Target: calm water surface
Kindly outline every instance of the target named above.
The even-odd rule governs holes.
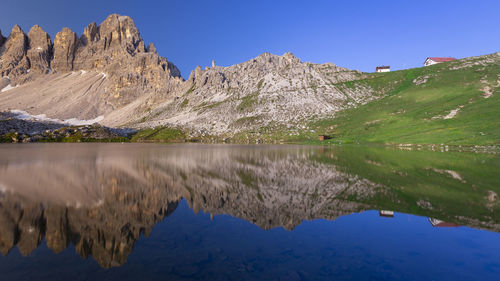
[[[372,147],[334,147],[128,144],[29,144],[25,145],[0,145],[0,280],[500,280],[500,157],[496,155],[451,152],[405,151]]]

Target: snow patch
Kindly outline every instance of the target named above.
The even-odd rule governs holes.
[[[81,70],[81,74],[82,76],[86,74],[88,72],[85,70]]]
[[[16,85],[15,87],[10,86],[12,85],[10,84],[8,85],[1,90],[0,92],[5,92],[16,88],[20,85]]]
[[[62,122],[70,125],[77,126],[85,125],[89,125],[100,122],[101,121],[105,118],[101,115],[93,119],[87,120],[81,120],[76,118],[72,118],[64,120]]]
[[[87,120],[81,120],[76,118],[72,118],[63,120],[51,118],[47,118],[46,114],[32,115],[25,111],[19,110],[11,110],[12,113],[16,114],[15,118],[22,120],[33,120],[45,122],[49,122],[67,124],[67,125],[76,126],[89,125],[102,121],[104,118],[104,116],[99,116],[93,119]]]
[[[107,76],[107,74],[103,72],[99,73],[104,77],[102,78],[106,78]]]

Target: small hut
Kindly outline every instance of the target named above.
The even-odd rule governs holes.
[[[330,137],[326,135],[319,135],[319,140],[322,141],[329,139],[330,139]]]

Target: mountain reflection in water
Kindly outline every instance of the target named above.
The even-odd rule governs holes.
[[[402,151],[380,148],[338,147],[200,145],[90,144],[65,144],[49,145],[38,144],[34,145],[0,145],[0,251],[5,257],[16,245],[22,255],[30,255],[45,239],[47,247],[57,254],[72,244],[81,258],[91,256],[104,268],[123,265],[142,234],[148,236],[153,226],[173,213],[181,200],[185,200],[194,213],[224,214],[245,220],[265,230],[281,227],[291,231],[304,221],[319,219],[334,220],[341,216],[368,210],[380,210],[380,215],[391,217],[394,211],[429,217],[433,226],[465,226],[500,232],[500,205],[498,197],[500,186],[500,161],[498,156],[485,154],[449,153]]]

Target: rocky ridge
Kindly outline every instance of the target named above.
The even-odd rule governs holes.
[[[204,70],[199,67],[192,71],[187,81],[163,103],[141,117],[138,127],[154,127],[164,125],[180,126],[214,134],[225,133],[271,125],[297,125],[308,118],[330,116],[339,110],[364,103],[374,98],[369,91],[341,91],[335,84],[365,77],[362,73],[337,66],[332,63],[318,64],[303,62],[291,53],[286,53],[282,56],[264,53],[246,62],[227,67],[214,65]]]
[[[92,23],[85,27],[80,37],[67,27],[55,35],[54,42],[40,26],[34,26],[27,35],[16,24],[8,37],[0,39],[0,111],[21,110],[34,114],[46,114],[49,118],[66,119],[72,118],[93,119],[102,116],[101,124],[114,127],[119,126],[138,128],[162,126],[175,126],[190,130],[195,134],[209,134],[231,133],[271,125],[297,125],[305,120],[319,116],[332,116],[336,111],[366,102],[374,98],[369,89],[346,90],[336,87],[337,83],[363,78],[365,74],[337,66],[331,63],[317,64],[302,61],[289,52],[281,56],[265,53],[246,62],[227,67],[214,65],[203,70],[198,66],[184,82],[176,65],[159,56],[153,43],[146,45],[133,21],[130,17],[112,14],[100,24]]]
[[[2,110],[10,110],[14,109],[27,110],[34,114],[46,114],[54,118],[61,118],[65,115],[57,108],[72,106],[81,110],[66,108],[66,118],[92,119],[98,116],[107,114],[140,99],[142,104],[154,103],[165,96],[169,90],[182,82],[179,71],[175,65],[159,56],[153,44],[147,47],[133,21],[130,17],[113,14],[99,25],[92,23],[86,27],[80,37],[68,28],[63,28],[55,37],[54,42],[42,28],[36,25],[32,27],[27,36],[17,24],[12,30],[9,36],[0,40],[0,80]],[[31,93],[47,80],[56,80],[66,79],[65,83],[42,92]],[[96,77],[98,81],[77,81],[81,88],[76,91],[70,84],[76,79],[75,75],[68,78],[67,72],[73,74],[77,72],[82,76]],[[85,98],[77,98],[84,94]]]

